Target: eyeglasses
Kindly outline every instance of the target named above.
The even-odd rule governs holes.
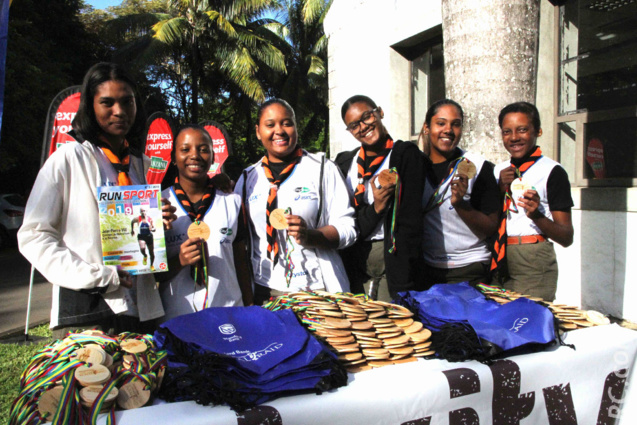
[[[352,122],[346,126],[346,130],[352,133],[354,133],[359,130],[362,123],[369,124],[373,123],[376,119],[374,113],[378,111],[379,107],[377,107],[363,113],[360,119]]]

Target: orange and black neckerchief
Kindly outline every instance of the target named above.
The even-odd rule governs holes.
[[[492,258],[490,269],[492,276],[497,270],[499,282],[502,283],[508,278],[508,270],[506,262],[507,228],[506,228],[508,213],[512,202],[516,202],[512,198],[510,186],[504,196],[503,207],[501,211],[499,227],[493,247]],[[511,165],[515,167],[516,174],[519,178],[542,157],[542,151],[538,145],[534,150],[519,162],[511,159]]]
[[[354,195],[355,207],[357,209],[365,205],[365,181],[374,175],[392,149],[394,144],[393,140],[388,137],[383,150],[371,161],[367,167],[366,162],[366,150],[361,146],[357,159],[357,175],[358,181]]]
[[[274,178],[267,155],[262,158],[262,164],[265,175],[270,183],[270,187],[266,209],[266,227],[268,247],[267,257],[276,265],[278,261],[278,256],[279,248],[276,231],[271,225],[269,219],[271,212],[277,208],[277,194],[278,186],[286,180],[291,174],[303,155],[302,149],[299,146],[292,155],[292,160],[283,170],[279,175],[277,179]]]
[[[114,168],[118,173],[118,186],[123,186],[132,185],[132,182],[128,175],[130,159],[129,143],[125,140],[123,141],[120,154],[119,156],[114,153],[110,145],[102,140],[94,144],[100,148],[109,160]]]
[[[211,179],[208,179],[207,187],[197,209],[195,210],[192,203],[179,183],[179,176],[176,176],[173,188],[179,202],[188,215],[192,222],[197,222],[202,221],[206,213],[214,200],[215,195],[214,186]],[[201,258],[199,262],[191,268],[191,273],[196,284],[204,286],[207,286],[207,260],[209,256],[207,242],[203,241],[201,245]]]

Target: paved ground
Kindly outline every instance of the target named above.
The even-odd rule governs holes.
[[[0,250],[0,337],[19,332],[24,333],[29,287],[29,283],[31,267],[29,262],[23,257],[15,247],[11,247]],[[49,321],[51,301],[51,286],[36,270],[35,275],[31,305],[30,326],[34,326]]]

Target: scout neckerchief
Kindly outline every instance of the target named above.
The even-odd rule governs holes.
[[[355,207],[357,209],[366,204],[365,199],[365,181],[375,174],[393,147],[394,143],[391,137],[387,137],[384,148],[367,166],[366,161],[366,154],[365,149],[361,146],[357,159],[357,177],[358,181],[354,195]]]
[[[122,142],[121,151],[119,156],[113,153],[111,146],[106,142],[100,139],[100,143],[95,143],[103,152],[109,160],[114,168],[118,173],[118,186],[123,186],[132,185],[132,182],[128,175],[130,160],[129,143],[125,140]]]
[[[442,180],[436,188],[435,192],[431,196],[425,208],[425,213],[426,213],[441,205],[443,202],[450,185],[449,183],[455,174],[457,170],[458,166],[465,158],[462,151],[460,151],[461,155],[460,157],[450,161],[448,167],[448,172],[446,177],[442,179]]]
[[[493,248],[492,259],[490,269],[490,273],[498,272],[498,278],[501,284],[508,276],[508,271],[506,261],[507,230],[506,227],[509,209],[515,206],[516,200],[513,200],[510,185],[505,194],[501,213],[500,222]],[[542,157],[542,152],[539,146],[536,146],[534,150],[518,161],[511,159],[511,164],[515,169],[516,177],[521,177],[524,173]],[[514,209],[517,213],[517,208]]]
[[[277,235],[275,230],[271,225],[269,219],[271,212],[277,208],[277,194],[278,186],[286,180],[290,176],[303,154],[302,148],[298,147],[292,154],[292,160],[283,170],[279,175],[277,179],[274,178],[267,155],[262,158],[262,164],[265,175],[270,183],[270,187],[266,209],[266,227],[268,247],[267,250],[267,257],[276,265],[278,261],[279,246],[277,240]]]
[[[179,202],[187,213],[192,222],[199,224],[210,207],[214,199],[215,195],[214,186],[211,179],[208,179],[207,187],[205,192],[199,203],[199,207],[195,210],[192,203],[179,183],[179,176],[177,176],[173,185],[175,194]],[[203,308],[207,307],[208,295],[208,272],[207,268],[208,252],[207,242],[204,240],[201,244],[201,258],[199,262],[193,266],[192,272],[195,285],[206,286],[206,293],[204,301]]]

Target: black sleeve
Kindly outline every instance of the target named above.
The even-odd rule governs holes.
[[[355,215],[357,225],[359,229],[359,234],[358,239],[365,240],[376,228],[385,215],[385,211],[377,214],[373,205],[364,205],[357,209]]]
[[[243,208],[240,208],[239,213],[237,220],[238,220],[237,227],[237,233],[234,239],[234,242],[242,242],[245,240],[246,236],[246,229]]]
[[[568,211],[574,204],[571,195],[571,187],[567,172],[560,166],[555,166],[548,177],[547,184],[547,198],[550,211]]]
[[[424,155],[414,143],[402,141],[396,163],[390,165],[396,167],[401,181],[401,197],[396,217],[395,230],[396,249],[392,253],[388,252],[392,246],[391,233],[391,228],[393,213],[393,203],[386,215],[384,225],[385,233],[384,238],[386,275],[390,293],[393,297],[397,292],[415,289],[415,283],[420,283],[422,270],[422,242],[423,232],[422,199],[427,171],[428,167]]]
[[[494,175],[494,166],[490,161],[485,161],[477,177],[473,187],[470,203],[474,209],[478,210],[487,215],[500,211],[502,202],[498,185]]]

